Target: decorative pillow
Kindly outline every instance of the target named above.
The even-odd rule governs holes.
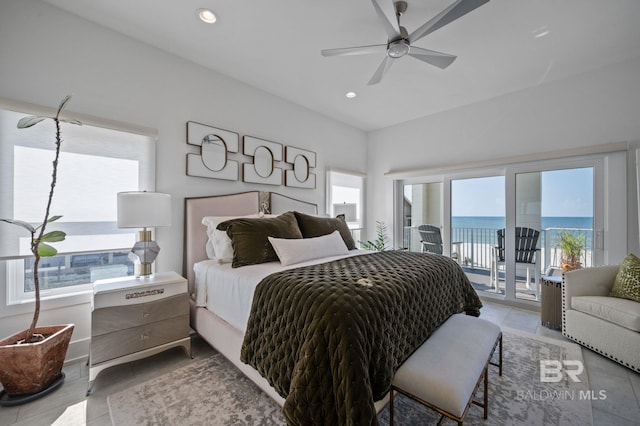
[[[350,251],[356,248],[355,242],[348,227],[344,217],[334,218],[318,217],[294,211],[296,220],[304,238],[308,238],[317,237],[330,234],[337,230],[340,234],[346,246]]]
[[[216,229],[225,230],[232,243],[233,253],[232,268],[255,264],[278,261],[278,257],[267,237],[286,238],[303,238],[293,212],[288,212],[274,218],[253,219],[247,218],[235,219],[220,223]]]
[[[632,300],[640,303],[640,259],[633,254],[629,254],[624,260],[621,265],[613,286],[610,296]]]
[[[208,240],[206,244],[206,251],[208,259],[217,259],[219,263],[228,263],[232,261],[233,251],[230,238],[226,234],[226,232],[216,231],[217,226],[222,222],[237,218],[259,218],[264,216],[262,212],[261,213],[243,216],[204,216],[201,223],[207,227]]]
[[[332,233],[324,236],[299,239],[285,239],[270,237],[268,239],[271,243],[280,261],[282,266],[286,266],[310,260],[333,256],[348,254],[348,250],[338,230]]]

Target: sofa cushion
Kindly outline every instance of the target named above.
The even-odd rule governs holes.
[[[633,254],[629,254],[624,260],[616,277],[610,296],[620,298],[629,299],[640,303],[640,259]]]
[[[573,296],[571,302],[571,308],[584,313],[590,315],[603,319],[634,331],[640,332],[640,303],[629,300],[614,297],[598,296]]]

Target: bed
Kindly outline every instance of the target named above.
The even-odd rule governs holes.
[[[233,268],[231,264],[219,264],[207,255],[207,237],[202,221],[205,216],[250,216],[263,212],[275,215],[294,211],[313,215],[317,214],[317,205],[273,193],[256,191],[237,194],[185,199],[185,226],[184,273],[188,280],[191,297],[191,324],[195,330],[281,406],[288,422],[294,424],[329,423],[335,424],[378,423],[375,414],[383,408],[393,371],[451,314],[465,311],[476,316],[481,306],[479,299],[456,262],[442,256],[411,253],[389,252],[373,254],[355,249],[336,256],[283,266],[276,262]],[[416,305],[426,291],[411,284],[401,291],[404,305],[411,304],[411,317],[393,304],[399,293],[389,290],[394,274],[385,275],[384,265],[396,262],[407,274],[401,280],[413,280],[412,266],[416,261],[439,266],[426,273],[430,280],[447,282],[446,287],[431,290],[447,308],[435,315],[433,305]],[[367,341],[370,331],[358,331],[358,340],[352,342],[329,336],[343,328],[351,330],[351,312],[355,318],[354,327],[381,322],[377,327],[386,330]],[[361,266],[376,272],[361,279],[346,277],[360,285],[336,285],[334,281]],[[393,329],[397,318],[412,325],[406,331],[412,337],[398,342]],[[359,367],[348,367],[352,344],[367,349],[355,351],[367,363],[356,360]],[[298,325],[317,312],[322,312],[321,322],[314,320],[316,331],[308,328],[308,324]],[[298,281],[296,295],[282,297],[294,277]],[[378,285],[385,297],[372,303],[367,298]],[[302,301],[290,320],[289,305],[297,297]],[[429,328],[416,319],[425,315],[431,317]],[[323,352],[326,347],[340,355],[336,358]],[[321,363],[327,368],[320,373],[313,373]],[[352,388],[358,396],[343,394]],[[343,376],[330,383],[334,374]],[[447,274],[447,278],[439,280],[440,273]],[[281,347],[284,352],[282,356],[275,352]],[[347,376],[352,383],[343,383]]]

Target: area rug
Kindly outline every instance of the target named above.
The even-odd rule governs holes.
[[[509,329],[503,329],[504,349],[503,377],[498,376],[497,367],[491,367],[489,374],[489,420],[482,420],[482,409],[474,405],[470,408],[464,423],[470,425],[593,425],[590,399],[597,398],[597,390],[590,390],[586,370],[576,377],[580,382],[574,381],[569,372],[577,370],[583,361],[580,346],[570,343]],[[115,426],[148,425],[286,425],[280,407],[221,355],[217,354],[146,382],[113,394],[107,398],[112,422]],[[401,395],[394,400],[395,425],[424,425],[437,423],[440,415]],[[381,425],[388,425],[388,406],[377,416]],[[545,364],[542,380],[540,360],[551,362]],[[443,424],[456,424],[448,420]]]

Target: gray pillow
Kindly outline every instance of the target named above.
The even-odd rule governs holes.
[[[274,218],[263,218],[259,219],[241,218],[229,220],[221,223],[217,226],[218,230],[225,231],[231,240],[234,253],[232,263],[232,268],[280,260],[267,237],[284,238],[303,238],[293,212],[288,212]]]
[[[304,238],[309,238],[322,236],[330,234],[337,230],[340,234],[349,250],[352,250],[356,248],[355,242],[344,218],[344,216],[336,218],[329,218],[313,216],[298,212],[294,212],[300,230]]]

